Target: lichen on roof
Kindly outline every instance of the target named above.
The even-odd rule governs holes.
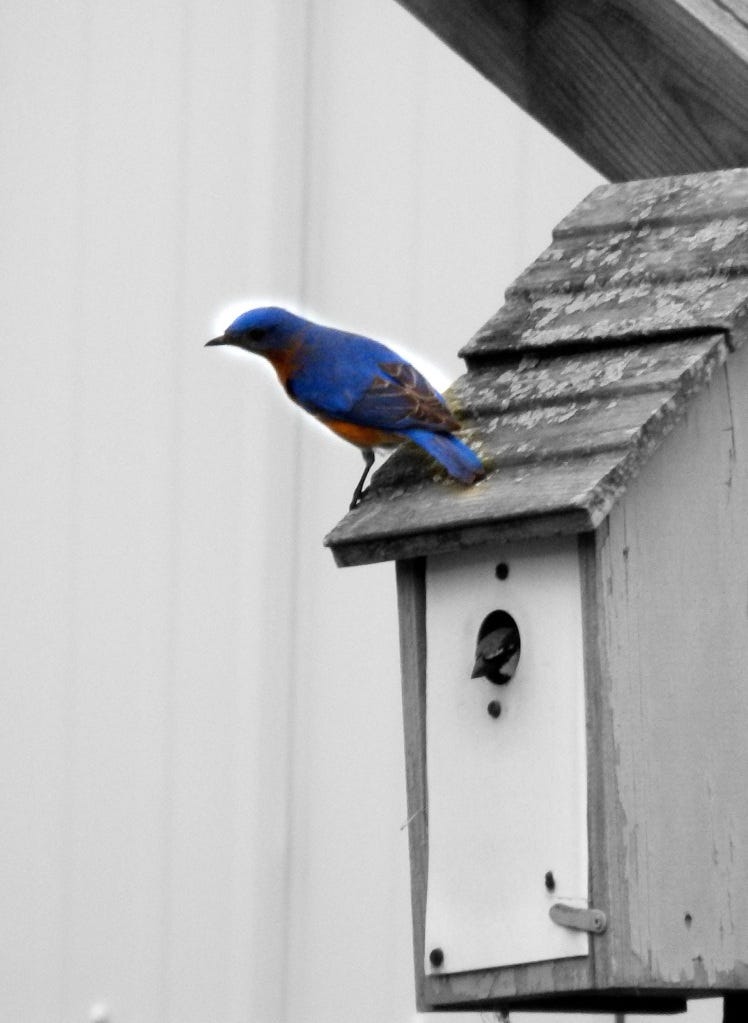
[[[556,227],[551,244],[507,290],[505,303],[461,351],[468,369],[447,395],[464,425],[463,436],[481,456],[488,471],[486,478],[468,489],[444,477],[421,452],[404,445],[376,473],[364,500],[325,538],[340,565],[419,555],[488,541],[592,530],[604,519],[633,476],[685,412],[688,402],[745,336],[748,311],[748,170],[736,170],[599,186]]]

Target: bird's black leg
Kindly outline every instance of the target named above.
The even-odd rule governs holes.
[[[354,491],[351,503],[348,509],[352,510],[357,506],[361,499],[365,482],[373,464],[375,459],[375,454],[373,448],[363,448],[362,453],[365,463],[365,467],[362,475]]]

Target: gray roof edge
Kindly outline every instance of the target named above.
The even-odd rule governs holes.
[[[542,515],[492,521],[432,530],[360,539],[336,539],[336,528],[323,541],[331,549],[336,563],[340,567],[349,567],[439,554],[494,543],[506,543],[522,540],[577,534],[594,530],[604,517],[598,508],[571,507]]]

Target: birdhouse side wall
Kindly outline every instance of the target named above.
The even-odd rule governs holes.
[[[748,985],[748,573],[748,348],[742,348],[717,370],[709,385],[690,403],[684,420],[669,435],[586,547],[588,597],[587,622],[587,672],[592,758],[590,805],[592,892],[594,904],[608,912],[609,930],[595,941],[595,980],[597,987],[676,987],[705,992]]]

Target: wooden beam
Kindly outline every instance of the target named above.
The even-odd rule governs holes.
[[[397,0],[514,101],[605,176],[616,181],[748,166],[748,2],[741,0],[497,0]]]

